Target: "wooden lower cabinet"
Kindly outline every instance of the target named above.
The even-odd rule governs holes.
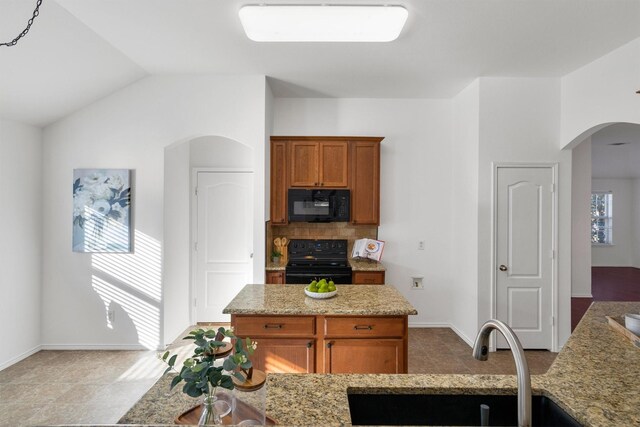
[[[259,344],[251,359],[255,367],[267,372],[282,373],[407,373],[407,316],[350,316],[328,315],[301,315],[297,316],[234,314],[230,320],[237,336],[241,338],[249,337]]]
[[[283,271],[266,271],[265,279],[265,283],[270,284],[285,284],[285,272]]]
[[[392,374],[405,373],[403,350],[403,339],[373,339],[337,339],[325,341],[324,360],[324,369],[326,373],[371,373]]]
[[[385,284],[385,271],[354,271],[352,274],[352,284]]]
[[[269,338],[256,338],[257,347],[252,357],[252,362],[255,368],[272,373],[311,373],[315,372],[315,339]]]

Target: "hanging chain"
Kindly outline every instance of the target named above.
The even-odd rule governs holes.
[[[10,47],[16,45],[18,41],[28,33],[32,24],[34,20],[39,14],[39,9],[41,5],[43,0],[37,0],[37,4],[32,16],[28,21],[26,28],[15,38],[12,41],[4,43],[0,43],[0,46],[5,46]]]

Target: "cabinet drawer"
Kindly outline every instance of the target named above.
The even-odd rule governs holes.
[[[385,280],[385,271],[373,272],[353,271],[353,284],[384,284]]]
[[[282,337],[289,336],[313,335],[315,331],[315,317],[305,317],[297,316],[293,317],[283,316],[242,316],[236,315],[234,325],[234,334],[241,337],[276,336]]]
[[[333,337],[403,337],[405,334],[405,323],[404,318],[400,317],[327,317],[325,320],[325,335]]]

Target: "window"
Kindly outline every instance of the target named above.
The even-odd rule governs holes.
[[[591,194],[591,239],[592,245],[609,245],[613,244],[612,235],[612,192],[597,192]]]

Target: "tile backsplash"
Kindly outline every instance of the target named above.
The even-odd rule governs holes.
[[[272,226],[269,220],[266,224],[266,243],[267,241],[266,253],[270,255],[273,247],[273,240],[278,237],[285,237],[289,239],[346,239],[348,242],[348,253],[350,255],[354,240],[365,238],[377,239],[378,226],[353,225],[345,222],[323,223],[309,223],[305,222],[293,223],[282,226],[273,226]]]

